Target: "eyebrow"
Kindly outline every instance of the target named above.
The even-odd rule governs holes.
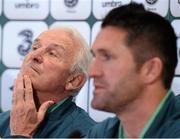
[[[65,50],[65,48],[61,45],[54,43],[50,43],[49,45],[50,47],[59,48],[63,50],[64,52]],[[40,43],[40,39],[36,38],[38,39],[35,39],[33,43]]]
[[[37,43],[40,42],[40,38],[39,40],[38,38],[34,40],[33,43]]]
[[[53,48],[57,48],[62,50],[65,51],[65,48],[61,45],[54,43],[50,43],[49,46]]]
[[[106,50],[101,48],[101,49],[96,50],[100,53],[106,53],[108,51]]]
[[[104,53],[109,52],[105,49],[102,48],[95,50],[99,53]],[[91,49],[92,50],[90,50],[92,54],[96,53]]]

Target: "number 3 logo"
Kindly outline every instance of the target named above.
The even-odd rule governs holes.
[[[22,42],[21,43],[20,45],[19,43],[18,50],[19,54],[23,56],[24,56],[28,53],[30,49],[32,44],[33,32],[31,30],[27,29],[26,29],[22,31],[18,34],[18,36],[22,36],[23,38]]]

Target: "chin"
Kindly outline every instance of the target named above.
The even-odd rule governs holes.
[[[107,105],[107,103],[93,99],[91,103],[92,108],[96,109],[97,110],[108,112],[113,112],[112,108],[109,108],[111,107]]]
[[[103,106],[101,105],[104,104],[100,102],[94,99],[93,99],[91,103],[92,108],[99,110],[103,110]]]

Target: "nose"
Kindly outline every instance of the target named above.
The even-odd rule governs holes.
[[[98,77],[102,75],[102,67],[101,67],[99,63],[98,65],[98,63],[94,58],[89,66],[88,71],[88,75],[91,79],[92,78]]]
[[[39,49],[32,52],[32,60],[37,63],[42,63],[43,61],[43,50],[40,50],[40,47]]]

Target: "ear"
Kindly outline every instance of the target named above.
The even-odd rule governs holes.
[[[82,87],[86,81],[86,78],[84,74],[82,73],[78,73],[76,74],[72,74],[74,75],[70,76],[66,84],[65,89],[69,91],[74,90],[76,90]]]
[[[149,60],[144,63],[141,69],[141,74],[143,77],[143,82],[146,84],[150,84],[154,82],[159,79],[160,79],[161,74],[162,72],[163,64],[160,58],[156,57],[153,58]]]

